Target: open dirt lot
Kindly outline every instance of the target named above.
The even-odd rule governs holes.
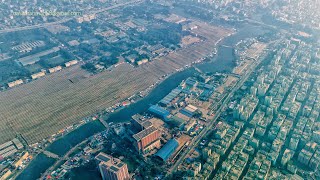
[[[20,86],[4,92],[0,92],[0,144],[14,138],[16,134],[22,134],[29,144],[38,142],[66,127],[79,121],[84,117],[94,113],[98,110],[112,105],[136,93],[145,89],[157,81],[162,75],[175,72],[178,69],[211,53],[217,42],[233,31],[215,27],[199,22],[194,22],[200,27],[192,31],[206,38],[205,41],[183,48],[166,56],[154,60],[137,68],[125,63],[118,66],[111,71],[106,71],[96,75],[90,76],[78,66],[66,69],[58,73],[52,74],[38,80]]]

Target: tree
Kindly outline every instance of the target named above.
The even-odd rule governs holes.
[[[96,68],[93,63],[87,63],[81,66],[81,67],[86,70],[90,72],[92,72],[96,71]]]
[[[118,63],[119,59],[118,61],[118,58],[113,55],[109,56],[111,57],[107,56],[104,56],[100,58],[99,62],[102,62],[106,68],[107,68],[117,63]]]
[[[202,116],[202,112],[198,110],[197,110],[194,115],[194,117],[198,118]]]

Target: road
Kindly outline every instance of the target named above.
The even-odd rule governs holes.
[[[40,24],[28,26],[21,27],[17,27],[13,28],[0,30],[0,34],[5,33],[18,31],[34,29],[41,28],[53,25],[55,25],[67,22],[74,19],[80,17],[78,16],[73,16],[75,17],[68,18],[53,22]],[[128,5],[133,4],[135,4],[143,1],[145,0],[133,0],[135,1],[131,1],[124,3],[123,3],[108,7],[109,8],[104,8],[97,10],[88,12],[85,14],[98,14],[103,12],[109,10],[117,8]]]
[[[61,165],[62,162],[68,160],[69,155],[75,151],[79,147],[83,145],[87,142],[87,139],[85,139],[85,140],[78,144],[70,150],[69,150],[67,154],[66,153],[63,157],[59,157],[57,161],[48,169],[45,171],[46,172],[42,174],[40,179],[44,179],[47,174],[54,170],[59,166],[57,165]]]
[[[51,152],[44,150],[43,153],[47,156],[51,158],[59,159],[59,156]]]
[[[247,18],[245,20],[250,23],[254,23],[262,26],[268,27],[273,29],[277,29],[279,27],[273,26],[275,25],[266,24],[262,22]]]
[[[205,129],[195,138],[194,138],[190,144],[191,146],[184,152],[183,153],[173,166],[168,170],[167,175],[167,176],[176,171],[178,167],[183,161],[188,154],[197,146],[204,136],[210,132],[213,128],[215,124],[217,119],[219,118],[221,114],[225,109],[227,107],[228,103],[233,95],[243,84],[249,77],[251,73],[255,70],[258,65],[260,64],[261,60],[260,60],[258,61],[257,61],[252,65],[250,70],[242,77],[241,77],[240,81],[236,84],[232,90],[227,96],[222,103],[216,112],[214,117],[208,125],[206,129]]]

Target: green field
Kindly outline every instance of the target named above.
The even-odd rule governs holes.
[[[31,64],[33,65],[29,65],[25,66],[26,70],[30,72],[32,74],[36,73],[42,71],[40,70],[44,68],[40,65],[38,64]]]
[[[59,55],[50,59],[44,60],[50,67],[57,66],[62,64],[68,61],[68,60],[65,59]]]

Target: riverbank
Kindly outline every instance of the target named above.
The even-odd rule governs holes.
[[[34,180],[40,178],[41,174],[42,173],[44,172],[51,166],[55,163],[55,159],[47,157],[47,156],[42,153],[40,153],[33,159],[27,167],[28,168],[24,169],[18,177],[16,177],[16,180]]]
[[[155,104],[168,94],[171,90],[178,86],[181,81],[191,76],[196,72],[194,68],[189,68],[183,71],[179,72],[172,75],[167,78],[157,86],[146,96],[142,99],[120,110],[113,113],[104,119],[108,122],[113,122],[115,123],[129,121],[132,115],[146,111],[151,104]],[[207,72],[224,72],[222,71],[230,72],[234,67],[236,58],[232,52],[236,43],[241,40],[247,38],[251,37],[255,37],[266,32],[261,28],[260,29],[255,26],[247,26],[248,29],[244,28],[238,30],[236,34],[231,35],[220,42],[217,48],[218,49],[217,54],[212,61],[194,65],[202,71]],[[71,132],[64,137],[62,137],[56,141],[47,148],[50,151],[58,154],[62,156],[68,152],[72,147],[83,141],[83,140],[104,129],[103,125],[97,121],[92,121],[82,126]],[[28,166],[25,171],[31,174],[39,174],[39,175],[45,171],[39,173],[38,170]],[[34,163],[42,163],[36,161],[36,158]],[[77,176],[72,178],[77,179]]]
[[[194,68],[188,68],[187,70],[179,72],[168,77],[151,91],[146,97],[116,112],[112,113],[110,117],[106,119],[109,122],[123,122],[130,119],[131,116],[136,113],[145,111],[151,103],[156,103],[164,97],[184,79],[191,76],[196,72]],[[105,130],[105,127],[97,120],[93,121],[90,121],[56,140],[45,149],[49,151],[62,157],[71,149],[79,143],[95,134]],[[31,179],[29,180],[40,178],[41,174],[43,173],[51,166],[57,161],[44,155],[37,159],[38,155],[35,158],[18,177],[18,179]],[[45,163],[43,167],[40,169],[31,164],[41,164],[44,162],[50,162],[50,164]],[[120,117],[119,115],[125,115]]]
[[[211,61],[198,64],[194,66],[198,68],[202,71],[214,73],[223,71],[227,72],[231,72],[235,66],[237,56],[233,53],[235,45],[241,40],[246,38],[255,37],[264,33],[266,33],[266,31],[262,29],[252,28],[257,26],[251,26],[247,28],[258,30],[258,32],[250,31],[249,30],[250,34],[245,35],[247,31],[246,29],[242,29],[235,34],[225,39],[219,43],[217,55]],[[158,102],[158,101],[162,99],[162,93],[160,93],[159,97],[151,95],[150,97],[145,97],[142,101],[147,101],[147,103],[138,102],[110,115],[106,120],[109,122],[119,122],[120,119],[122,122],[130,119],[130,117],[136,113],[141,113],[146,111],[150,104],[154,104]],[[100,178],[99,173],[96,168],[89,164],[88,166],[77,168],[71,171],[72,176],[70,177],[73,179],[84,179],[81,177],[94,177],[98,180]],[[177,81],[175,86],[162,86],[161,84],[154,89],[154,92],[158,91],[158,89],[166,95],[168,93],[174,88],[182,81]],[[87,171],[89,172],[82,172]]]

